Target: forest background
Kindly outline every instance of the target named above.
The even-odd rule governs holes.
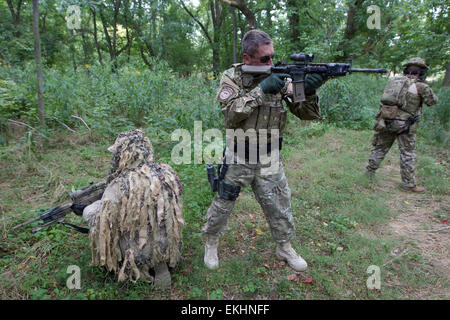
[[[176,142],[171,141],[171,132],[181,128],[193,132],[194,121],[202,121],[203,129],[215,128],[224,129],[223,118],[215,99],[220,74],[233,63],[242,61],[241,38],[250,28],[260,28],[273,37],[276,60],[288,61],[291,53],[299,51],[314,53],[316,62],[352,62],[356,68],[387,68],[392,74],[401,72],[403,63],[415,56],[423,57],[430,68],[426,79],[440,99],[438,105],[425,109],[418,134],[429,155],[428,163],[419,163],[419,171],[430,179],[430,196],[442,199],[448,191],[448,131],[450,111],[450,68],[449,5],[447,1],[427,0],[408,0],[382,1],[374,0],[309,1],[301,0],[274,1],[226,0],[163,0],[47,1],[3,0],[0,4],[0,204],[3,238],[0,271],[4,281],[0,292],[4,298],[120,298],[150,295],[143,286],[133,289],[115,284],[111,277],[107,289],[101,288],[102,276],[90,268],[86,276],[95,284],[78,294],[65,289],[65,270],[61,265],[72,240],[81,248],[89,247],[83,237],[71,234],[61,226],[31,236],[27,229],[10,234],[11,227],[66,199],[69,191],[105,177],[109,161],[106,148],[120,132],[138,127],[152,140],[160,161],[171,163],[170,152]],[[324,156],[324,151],[310,150],[304,145],[317,138],[342,139],[341,135],[364,140],[359,167],[367,159],[371,130],[387,76],[355,74],[328,81],[319,91],[323,122],[299,125],[299,120],[289,117],[285,152],[287,157],[295,157],[295,151],[289,152],[289,144],[301,146],[310,151]],[[213,194],[208,190],[203,166],[181,165],[176,167],[186,187],[185,212],[188,225],[185,232],[188,262],[181,273],[191,273],[193,280],[185,289],[179,284],[172,296],[187,298],[271,297],[275,287],[279,298],[299,298],[293,292],[298,282],[275,277],[267,284],[254,280],[234,291],[218,284],[239,274],[233,263],[203,289],[204,272],[191,266],[201,267],[200,227]],[[403,290],[388,291],[382,294],[356,290],[353,285],[338,281],[339,290],[324,285],[312,292],[312,297],[338,298],[342,290],[357,298],[405,297]],[[338,226],[332,236],[341,237],[356,223],[364,223],[354,216],[336,216],[323,208],[322,219],[329,214]],[[41,273],[35,274],[26,268],[46,265],[60,272],[50,280]],[[305,199],[296,205],[308,214],[316,207]],[[345,275],[344,280],[366,277],[362,269]],[[440,221],[447,221],[448,207],[436,210]],[[334,253],[343,246],[330,239],[328,247]],[[61,247],[49,241],[49,237],[68,244]],[[19,286],[10,274],[26,279]],[[89,255],[87,248],[81,260],[88,265]],[[329,168],[340,169],[345,165],[332,164]],[[75,249],[72,258],[76,261],[79,254]],[[236,243],[230,241],[227,245],[233,250]],[[318,189],[310,189],[311,194],[320,194]],[[33,260],[27,248],[34,248]],[[439,153],[445,161],[434,159]],[[345,158],[349,167],[356,165]],[[263,264],[255,257],[252,263]],[[258,271],[267,273],[267,266]],[[421,288],[410,283],[404,286]],[[317,199],[319,207],[326,206]]]

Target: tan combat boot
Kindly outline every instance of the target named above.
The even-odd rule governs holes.
[[[407,187],[402,186],[402,189],[405,191],[413,192],[417,193],[421,193],[425,191],[426,189],[426,188],[421,186]]]
[[[205,245],[205,249],[204,262],[207,267],[208,268],[212,270],[218,268],[219,266],[218,254],[217,253],[219,241],[219,236],[207,235],[207,239]]]
[[[284,243],[278,243],[276,249],[276,255],[278,259],[282,260],[287,261],[290,267],[296,271],[303,271],[307,269],[307,264],[305,260],[299,255],[298,255],[292,247],[290,242],[286,242]]]

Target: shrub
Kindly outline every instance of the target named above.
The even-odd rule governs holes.
[[[438,143],[439,144],[448,145],[449,141],[448,133],[450,121],[450,87],[443,87],[437,91],[437,93],[439,100],[437,104],[429,108],[424,105],[424,113],[420,123],[421,129],[419,129],[419,133],[427,139]]]
[[[204,127],[222,127],[220,110],[214,98],[217,85],[216,81],[207,80],[196,77],[180,78],[170,69],[167,63],[154,61],[153,70],[143,69],[132,61],[113,72],[110,65],[88,65],[80,66],[76,72],[72,69],[60,70],[54,68],[44,69],[44,99],[47,122],[50,128],[63,128],[63,124],[72,128],[83,128],[84,124],[73,115],[81,117],[92,130],[99,134],[111,137],[121,131],[136,127],[147,128],[154,138],[167,139],[168,133],[178,128],[191,130],[196,120],[202,120]],[[20,119],[30,125],[38,122],[36,107],[36,84],[34,67],[30,64],[22,68],[0,67],[0,118]]]
[[[319,89],[319,93],[321,108],[321,112],[325,121],[333,123],[337,126],[355,129],[371,129],[374,121],[374,117],[378,109],[380,97],[384,88],[386,81],[384,77],[353,74],[344,78],[331,79]]]

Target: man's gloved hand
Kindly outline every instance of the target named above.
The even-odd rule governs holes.
[[[316,89],[317,89],[326,81],[325,77],[320,74],[316,73],[306,74],[304,86],[305,94],[307,96],[315,94]]]
[[[290,75],[288,74],[280,74],[274,73],[260,83],[259,82],[259,86],[263,92],[263,93],[268,94],[274,94],[279,93],[284,86],[285,84],[284,80],[286,77],[290,77]]]

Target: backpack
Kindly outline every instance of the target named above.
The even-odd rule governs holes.
[[[406,104],[406,94],[410,86],[414,83],[413,80],[405,76],[397,76],[389,79],[381,98],[381,107],[380,112],[381,118],[386,119],[395,119],[398,112],[398,108],[402,109]]]

